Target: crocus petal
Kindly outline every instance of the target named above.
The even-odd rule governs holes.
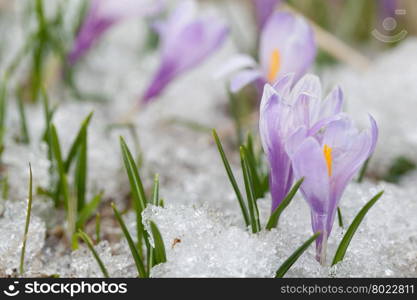
[[[276,82],[273,86],[277,93],[284,99],[289,99],[291,89],[293,85],[294,79],[294,73],[291,73],[284,75],[282,78],[277,81]]]
[[[324,102],[320,111],[320,118],[325,118],[338,114],[342,112],[343,104],[343,98],[344,100],[342,89],[338,86],[331,91],[324,101]]]
[[[304,177],[304,179],[301,190],[311,209],[317,214],[322,215],[327,213],[327,209],[329,197],[329,193],[330,185],[328,171],[322,148],[320,144],[312,137],[307,137],[293,154],[291,157],[295,179],[297,180]]]
[[[261,139],[264,150],[268,158],[270,169],[270,189],[273,201],[272,202],[272,210],[274,210],[281,202],[291,187],[293,179],[290,160],[285,150],[285,146],[283,142],[285,139],[286,131],[285,116],[288,115],[290,107],[280,100],[278,95],[271,86],[267,84],[264,89],[264,93],[261,102],[259,126]]]
[[[256,18],[259,30],[261,30],[264,26],[266,22],[271,15],[274,11],[277,6],[281,3],[281,0],[252,0],[253,4],[255,8]]]
[[[93,0],[88,11],[85,19],[77,35],[72,48],[68,55],[68,60],[69,64],[73,64],[88,52],[88,51],[111,26],[123,20],[128,18],[155,14],[161,11],[164,5],[165,1],[161,0],[154,1],[146,0]]]
[[[260,42],[260,63],[265,77],[267,78],[270,71],[271,63],[271,58],[275,50],[279,52],[279,70],[276,76],[275,80],[284,75],[290,73],[295,73],[295,80],[298,80],[307,70],[311,66],[316,54],[316,46],[313,32],[311,28],[304,19],[285,12],[275,12],[267,21],[262,32]]]
[[[256,67],[257,63],[256,62],[251,56],[243,54],[238,54],[234,56],[219,69],[214,76],[217,79],[227,76],[237,71],[239,71],[243,69],[250,68],[252,69]]]
[[[211,54],[220,47],[225,40],[228,33],[228,28],[224,23],[215,18],[201,18],[195,17],[195,3],[192,1],[186,1],[181,3],[173,13],[168,18],[165,24],[161,26],[160,31],[162,32],[160,36],[161,42],[160,46],[161,58],[161,63],[149,86],[145,92],[142,101],[147,102],[159,95],[166,86],[176,77],[201,63]]]
[[[329,211],[335,212],[336,208],[345,189],[348,184],[372,152],[375,146],[378,134],[378,130],[375,122],[371,117],[371,129],[367,132],[359,132],[349,119],[344,118],[330,123],[327,128],[323,138],[323,143],[330,145],[333,150],[333,173],[331,181],[331,196],[332,200],[329,204]]]
[[[318,260],[322,260],[323,248],[326,244],[327,238],[331,231],[331,227],[327,227],[329,215],[328,207],[330,191],[330,186],[327,166],[324,158],[322,146],[313,138],[309,137],[301,144],[291,157],[292,164],[295,178],[297,180],[304,176],[304,180],[301,186],[301,190],[303,195],[311,209],[312,228],[314,232],[321,232],[321,234],[316,241],[316,251]]]
[[[235,93],[241,89],[245,86],[261,77],[261,72],[258,70],[246,70],[239,72],[236,76],[235,75],[231,81],[230,86],[230,88],[231,92]]]

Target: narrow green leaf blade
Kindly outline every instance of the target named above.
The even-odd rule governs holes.
[[[78,151],[78,148],[82,142],[83,136],[82,138],[83,133],[87,128],[90,122],[93,115],[93,111],[87,115],[87,116],[82,123],[80,128],[74,141],[69,150],[67,158],[65,161],[65,171],[68,172],[70,168],[72,163],[76,156]]]
[[[29,164],[29,185],[28,200],[27,213],[25,223],[24,233],[20,261],[20,266],[19,271],[20,269],[20,274],[23,275],[24,271],[24,263],[25,255],[26,245],[28,234],[31,215],[32,204],[33,198],[33,188],[32,171],[31,164]]]
[[[142,241],[144,237],[147,248],[149,249],[149,243],[146,237],[146,232],[144,229],[142,222],[142,217],[141,215],[147,204],[146,196],[144,190],[143,184],[141,179],[139,173],[137,166],[129,149],[123,138],[124,137],[120,137],[120,142],[123,159],[126,171],[129,179],[133,201],[134,208],[136,213],[136,217],[137,237],[139,253],[142,258]]]
[[[376,203],[379,198],[383,195],[384,191],[381,191],[368,201],[356,216],[347,230],[339,245],[337,249],[333,260],[332,265],[334,265],[340,261],[342,261],[346,253],[348,247],[355,233],[362,221],[365,216],[371,207]]]
[[[294,185],[290,191],[279,205],[273,212],[270,217],[267,223],[266,228],[267,230],[271,230],[272,228],[276,228],[277,225],[281,214],[290,203],[299,189],[301,185],[304,180],[304,178],[300,178]]]
[[[254,152],[253,139],[251,134],[248,134],[247,138],[246,149],[246,155],[249,168],[251,175],[253,179],[253,183],[255,196],[255,200],[263,197],[262,182],[257,170],[258,169],[257,162]]]
[[[154,183],[152,199],[152,201],[151,203],[156,206],[158,205],[159,197],[159,175],[157,174],[155,174]]]
[[[291,267],[305,251],[319,236],[321,232],[317,232],[319,233],[316,233],[300,246],[279,268],[276,273],[275,278],[282,278]]]
[[[154,250],[156,264],[158,264],[166,262],[166,253],[164,243],[160,232],[157,226],[154,222],[150,221],[150,226],[154,242],[155,247]]]
[[[120,142],[122,153],[124,163],[128,176],[131,187],[131,192],[136,204],[140,214],[146,206],[147,200],[146,202],[146,197],[143,186],[141,178],[140,178],[138,169],[134,159],[126,143],[122,137],[120,137]]]
[[[97,208],[100,203],[103,193],[103,192],[98,193],[100,194],[95,195],[91,201],[85,206],[83,208],[79,213],[76,227],[79,229],[83,228],[87,220],[92,216],[94,212]]]
[[[88,235],[80,229],[78,231],[78,236],[84,241],[91,252],[92,252],[93,256],[97,262],[105,278],[109,278],[109,274],[106,267],[105,266],[99,255],[95,249],[92,241]]]
[[[111,205],[113,209],[116,218],[128,243],[130,249],[137,268],[139,276],[143,278],[147,278],[147,274],[142,260],[137,249],[136,248],[135,244],[119,212],[113,202]]]
[[[246,155],[246,150],[244,146],[241,146],[240,148],[241,164],[243,173],[244,181],[246,192],[248,204],[249,213],[251,220],[252,232],[255,233],[259,232],[261,229],[259,218],[259,213],[256,200],[255,199],[255,194],[253,184],[253,180],[250,172]]]
[[[214,128],[212,132],[212,133],[219,152],[225,168],[230,182],[234,190],[241,209],[245,224],[248,226],[250,225],[250,220],[246,206],[244,200],[237,183],[225,153],[219,138]]]
[[[343,222],[343,218],[340,207],[337,208],[338,221],[339,227],[343,228],[344,226]]]
[[[82,131],[81,136],[80,143],[78,149],[78,154],[75,171],[75,187],[77,195],[77,203],[78,211],[82,210],[85,204],[85,200],[87,185],[87,172],[88,168],[87,163],[88,163],[87,158],[87,129],[85,126]]]

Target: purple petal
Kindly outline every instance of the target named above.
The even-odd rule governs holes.
[[[259,70],[245,70],[240,72],[235,76],[234,76],[231,82],[230,87],[231,92],[235,93],[237,92],[245,86],[261,77],[261,74]]]
[[[280,79],[273,85],[274,88],[281,97],[285,99],[288,99],[290,94],[291,89],[293,85],[294,79],[294,73],[290,73],[285,75]]]
[[[322,215],[328,212],[327,206],[328,208],[330,185],[328,171],[322,148],[320,144],[312,137],[309,137],[304,140],[291,157],[295,179],[297,180],[304,177],[304,181],[301,187],[302,192],[309,205],[314,213]]]
[[[115,24],[123,20],[128,18],[146,15],[152,15],[161,11],[164,5],[164,1],[162,0],[153,1],[145,0],[93,0],[85,19],[77,35],[72,48],[68,55],[68,60],[69,64],[74,64],[96,43],[107,30]]]
[[[266,22],[271,15],[274,11],[277,6],[281,3],[281,0],[252,0],[253,4],[255,7],[256,18],[259,30],[261,30],[264,26]]]
[[[316,54],[316,45],[313,32],[311,28],[304,19],[300,17],[296,17],[289,13],[283,12],[275,12],[268,20],[261,34],[260,47],[260,63],[265,77],[268,77],[271,62],[271,58],[274,51],[278,50],[280,55],[280,67],[277,78],[289,73],[295,73],[295,80],[298,80],[307,70],[312,64]]]
[[[291,187],[293,179],[290,160],[285,150],[284,140],[286,139],[285,117],[289,112],[290,107],[278,99],[279,97],[271,86],[267,84],[264,89],[264,93],[261,101],[260,118],[259,122],[260,134],[263,147],[268,159],[270,168],[270,189],[272,197],[272,210],[274,210],[281,202]]]
[[[143,97],[143,101],[147,102],[159,95],[166,86],[176,77],[203,62],[206,58],[220,47],[225,40],[228,33],[228,29],[224,23],[214,18],[194,18],[195,7],[192,1],[185,1],[179,6],[168,19],[166,23],[163,27],[161,38],[161,64],[151,82]]]
[[[316,241],[316,246],[317,258],[320,259],[322,252],[323,242],[326,242],[327,238],[331,231],[331,227],[328,227],[328,219],[331,214],[328,209],[330,190],[330,185],[327,167],[322,148],[318,142],[313,138],[309,137],[301,144],[291,157],[295,179],[304,178],[301,188],[302,194],[309,205],[311,210],[312,226],[313,232],[321,232],[320,236]]]
[[[220,68],[216,73],[214,77],[219,78],[226,76],[227,76],[237,71],[248,68],[253,69],[257,66],[257,64],[255,60],[250,56],[245,54],[238,54],[234,56],[227,62],[222,66]]]
[[[342,112],[344,96],[343,95],[342,89],[338,86],[331,91],[324,101],[324,102],[320,111],[320,118],[326,118],[338,114]]]

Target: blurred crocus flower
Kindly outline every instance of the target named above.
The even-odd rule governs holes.
[[[275,9],[281,2],[281,0],[252,0],[253,5],[255,10],[255,14],[258,27],[261,30],[264,26],[269,17],[273,14]]]
[[[81,25],[76,37],[72,48],[68,56],[68,60],[71,65],[78,61],[81,57],[87,53],[90,48],[94,45],[106,31],[114,25],[124,20],[134,17],[151,16],[161,12],[164,6],[165,0],[91,0],[89,9],[83,22]]]
[[[313,136],[309,136],[306,128],[301,128],[287,141],[287,152],[291,158],[293,170],[295,178],[305,177],[300,189],[311,210],[312,226],[313,232],[322,232],[316,242],[316,259],[324,265],[325,261],[327,239],[331,232],[338,205],[345,188],[366,160],[373,152],[377,141],[378,129],[375,120],[370,116],[370,131],[359,131],[354,125],[350,118],[344,116],[327,124],[320,132]]]
[[[218,77],[238,71],[231,81],[230,90],[235,93],[245,86],[250,83],[256,82],[261,92],[266,82],[272,84],[285,75],[293,72],[295,80],[297,80],[304,75],[313,62],[316,54],[316,45],[313,30],[303,18],[294,16],[293,14],[285,12],[276,12],[270,16],[261,33],[259,51],[259,64],[251,57],[247,55],[239,55],[231,59],[222,69],[219,73]]]
[[[194,1],[185,1],[180,3],[166,21],[155,26],[160,38],[160,48],[161,62],[143,97],[143,102],[148,102],[160,94],[163,90],[173,79],[201,63],[221,46],[225,40],[228,34],[228,29],[225,23],[214,17],[196,17],[196,6]]]
[[[338,118],[341,112],[343,103],[343,97],[340,87],[335,87],[323,102],[322,97],[321,84],[318,77],[310,74],[306,75],[292,88],[294,77],[293,73],[285,76],[281,79],[273,86],[266,83],[261,101],[259,127],[263,148],[268,158],[270,171],[270,189],[272,197],[272,211],[278,206],[289,191],[293,182],[293,173],[290,158],[286,151],[286,144],[289,138],[299,128],[307,128],[307,135],[313,135],[320,131],[320,129],[328,123]]]

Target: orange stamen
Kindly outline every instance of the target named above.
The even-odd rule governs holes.
[[[267,78],[270,83],[273,83],[275,80],[280,69],[281,65],[281,60],[280,53],[278,49],[275,49],[272,53],[271,55],[269,69],[268,78]]]
[[[332,174],[332,148],[325,144],[323,150],[323,152],[327,166],[329,178]]]

